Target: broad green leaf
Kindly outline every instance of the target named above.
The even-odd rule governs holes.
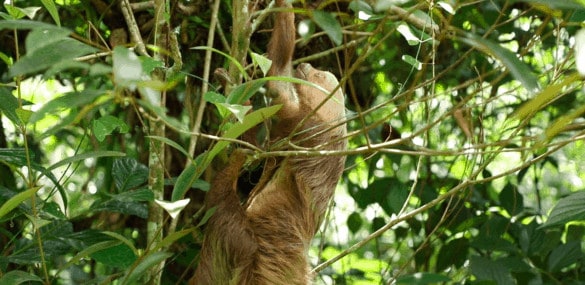
[[[585,257],[582,250],[580,241],[572,241],[565,244],[560,245],[551,252],[548,258],[548,269],[552,272],[556,272],[581,260]]]
[[[119,133],[127,133],[129,130],[129,126],[123,121],[115,117],[110,115],[106,115],[93,121],[92,128],[94,134],[97,139],[101,142],[105,139],[105,137],[113,133],[114,130],[119,129]]]
[[[93,151],[91,152],[84,153],[80,154],[77,154],[71,157],[68,157],[50,166],[48,169],[50,171],[56,168],[79,161],[81,161],[92,158],[107,157],[121,157],[126,156],[126,153],[122,152],[112,151]]]
[[[59,14],[57,10],[57,8],[54,1],[52,0],[41,0],[41,1],[43,5],[47,10],[57,25],[57,26],[61,26],[61,24]]]
[[[145,56],[139,56],[139,58],[141,62],[144,73],[149,75],[157,68],[164,68],[164,64],[161,60],[157,60],[153,58]]]
[[[264,85],[268,78],[260,79],[249,81],[236,87],[232,91],[227,97],[226,103],[231,104],[242,104],[248,100],[252,96],[257,93],[260,88]]]
[[[64,202],[64,206],[67,207],[68,206],[68,202],[67,196],[64,189],[60,183],[60,181],[56,178],[52,172],[37,163],[33,162],[29,162],[26,157],[25,149],[6,149],[0,148],[0,161],[3,161],[7,163],[22,167],[25,166],[29,166],[36,171],[37,171],[49,179],[55,186],[59,192]],[[29,154],[34,160],[34,153]]]
[[[419,70],[419,72],[422,68],[422,63],[415,58],[407,54],[406,54],[402,56],[402,60],[410,65],[417,70]]]
[[[489,280],[494,281],[498,284],[502,285],[511,284],[516,284],[508,268],[501,263],[497,261],[482,257],[476,256],[472,256],[470,262],[470,268],[473,275],[480,281],[485,280]]]
[[[272,62],[270,59],[262,55],[252,52],[251,53],[251,57],[252,59],[254,64],[258,66],[261,70],[264,76],[267,76],[268,72],[270,69]]]
[[[137,257],[133,250],[125,244],[120,242],[116,241],[118,244],[95,252],[90,255],[96,261],[104,264],[109,266],[118,268],[125,269],[129,267],[137,260]]]
[[[182,199],[189,188],[190,189],[192,187],[195,181],[199,180],[199,177],[195,177],[198,168],[197,167],[203,160],[203,158],[208,154],[205,152],[196,157],[193,162],[188,165],[181,173],[177,179],[173,188],[171,199],[171,201],[176,201]]]
[[[12,270],[7,272],[0,278],[0,284],[6,284],[15,285],[24,284],[22,283],[28,284],[31,282],[36,282],[41,283],[44,281],[39,277],[37,276],[24,271],[16,270]]]
[[[251,108],[252,110],[252,106],[243,106],[245,105],[234,104],[220,103],[219,105],[223,107],[235,116],[237,120],[241,123],[243,123],[244,118],[247,113]]]
[[[0,206],[0,219],[11,211],[19,205],[24,201],[31,198],[41,187],[34,187],[17,194]]]
[[[459,238],[450,241],[439,248],[439,252],[437,258],[436,264],[438,273],[452,266],[454,266],[458,268],[464,265],[465,261],[467,261],[467,255],[469,248],[469,241],[465,238]]]
[[[171,217],[172,219],[176,219],[182,210],[189,204],[190,200],[191,199],[187,198],[185,199],[177,200],[172,202],[164,201],[156,199],[154,200],[156,204],[157,204],[167,211],[167,212]]]
[[[313,10],[313,19],[316,24],[326,33],[337,46],[341,45],[343,39],[342,30],[341,26],[335,17],[330,13],[325,11],[319,10]]]
[[[144,257],[137,262],[139,262],[134,269],[127,274],[121,284],[134,284],[140,277],[145,275],[147,271],[164,260],[172,256],[172,254],[167,252],[152,252]]]
[[[573,193],[568,196],[561,199],[558,202],[553,208],[548,219],[541,227],[550,227],[554,226],[563,225],[569,222],[574,221],[580,221],[585,220],[585,191],[581,189],[581,191]]]
[[[17,108],[15,111],[19,118],[22,123],[26,124],[30,121],[29,120],[33,113],[32,111],[21,108]]]
[[[17,61],[10,69],[9,76],[17,76],[35,73],[51,67],[64,61],[74,61],[77,57],[95,52],[97,49],[70,38],[65,38],[46,45],[42,48],[26,54]]]
[[[151,189],[145,188],[143,189],[128,191],[112,196],[113,199],[124,202],[153,202],[154,200],[154,194]]]
[[[499,195],[499,199],[500,203],[505,210],[512,216],[516,216],[524,210],[523,196],[516,188],[510,184],[507,184],[502,190]]]
[[[0,21],[0,30],[7,29],[22,30],[26,30],[40,28],[46,29],[47,28],[56,28],[56,26],[39,21],[25,20],[3,20],[5,21]]]
[[[204,100],[207,102],[215,104],[220,103],[225,103],[226,101],[226,97],[218,93],[213,91],[210,91],[204,94]]]
[[[115,199],[111,199],[106,201],[97,201],[89,208],[93,211],[99,212],[100,211],[113,212],[120,213],[128,215],[133,215],[144,219],[148,219],[148,208],[146,204],[141,202],[127,201],[122,201]]]
[[[369,15],[373,15],[374,13],[373,9],[372,8],[366,1],[360,0],[355,0],[351,1],[348,7],[350,9],[356,13],[363,12],[364,12]]]
[[[148,178],[149,171],[147,167],[134,159],[130,158],[121,158],[115,160],[112,167],[112,171],[114,180],[117,188],[120,192],[124,192],[142,185],[146,183]]]
[[[492,56],[501,62],[510,72],[515,79],[522,83],[523,86],[530,92],[535,92],[539,90],[538,82],[531,69],[524,63],[517,58],[516,54],[494,42],[491,41],[473,34],[468,34],[467,37],[459,37],[459,40],[483,52]]]
[[[8,88],[0,87],[0,102],[3,102],[0,105],[0,112],[13,122],[16,125],[22,125],[22,122],[16,112],[16,109],[19,108],[18,100],[15,96],[11,94]]]
[[[10,5],[11,4],[4,4],[4,7],[9,14],[12,18],[13,19],[20,19],[26,16],[27,18],[32,19],[34,18],[36,14],[41,8],[39,7],[30,7],[22,8]]]
[[[122,243],[120,241],[112,240],[109,241],[99,242],[91,245],[85,248],[70,259],[64,267],[65,268],[66,268],[76,263],[82,259],[95,253],[121,244]],[[63,268],[60,269],[63,270]]]
[[[52,27],[50,28],[38,29],[34,29],[30,31],[26,38],[25,43],[27,53],[32,53],[46,48],[50,48],[52,44],[54,44],[67,39],[72,31],[58,27]]]
[[[349,229],[351,233],[355,234],[361,227],[363,223],[363,220],[361,216],[358,212],[353,212],[348,216],[347,223],[348,229]]]
[[[396,281],[397,284],[424,285],[422,284],[435,284],[452,281],[451,279],[444,275],[435,273],[423,272],[418,272],[416,273],[399,277]]]

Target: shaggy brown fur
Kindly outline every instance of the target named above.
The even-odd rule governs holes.
[[[217,175],[205,201],[208,208],[216,207],[216,211],[207,224],[199,265],[190,284],[252,284],[256,285],[271,284],[311,284],[307,254],[311,241],[321,224],[337,183],[343,170],[345,158],[341,156],[299,156],[271,159],[265,165],[261,180],[253,190],[246,205],[242,206],[236,192],[236,183],[239,171],[245,161],[245,155],[236,151],[227,168]],[[283,105],[270,131],[274,142],[288,138],[297,146],[311,148],[327,144],[319,149],[332,150],[341,150],[346,147],[345,134],[345,124],[340,123],[345,118],[344,99],[336,78],[330,73],[314,69],[310,64],[301,64],[294,73],[295,77],[311,82],[325,89],[327,93],[307,85],[280,81],[271,81],[268,85],[269,93],[274,98],[273,103]],[[276,13],[274,30],[268,49],[268,55],[272,62],[270,76],[293,76],[292,61],[295,40],[294,17],[292,7],[283,0],[276,0],[282,11]],[[332,97],[327,94],[338,88]],[[271,148],[277,148],[278,143],[273,143]]]

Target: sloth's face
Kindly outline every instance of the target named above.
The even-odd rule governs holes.
[[[322,105],[317,112],[323,121],[327,122],[337,120],[344,117],[345,112],[343,91],[338,87],[339,83],[335,76],[331,72],[323,71],[313,68],[309,63],[301,63],[296,70],[296,77],[310,82],[323,88],[323,90],[304,84],[296,84],[295,86],[300,102],[311,109],[317,108],[324,100],[328,101]],[[332,91],[336,89],[334,96],[329,96]]]

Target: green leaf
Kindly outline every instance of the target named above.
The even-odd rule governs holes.
[[[407,54],[406,54],[402,56],[402,60],[404,61],[413,67],[417,70],[421,70],[422,68],[422,63],[415,58]]]
[[[54,44],[68,39],[71,32],[70,30],[54,26],[49,28],[39,28],[31,30],[27,36],[25,42],[26,49],[27,53],[31,53],[39,51],[46,48],[50,48]]]
[[[77,154],[71,157],[68,157],[52,165],[48,169],[49,171],[53,170],[64,165],[70,164],[79,161],[81,161],[92,158],[107,157],[122,157],[127,155],[123,152],[111,151],[91,151],[93,152],[88,152],[80,154]]]
[[[375,13],[374,12],[371,6],[366,2],[362,0],[354,0],[349,3],[348,8],[355,12],[356,14],[360,12],[364,12],[369,15],[373,15]]]
[[[572,241],[565,244],[560,245],[551,252],[548,258],[548,269],[553,272],[557,272],[568,266],[572,265],[580,260],[584,257],[582,250],[580,241]]]
[[[119,129],[119,133],[127,133],[129,130],[129,126],[122,120],[110,115],[107,115],[93,121],[92,128],[94,134],[97,139],[101,142],[105,139],[105,137],[113,133],[114,130]]]
[[[532,72],[532,70],[524,63],[517,58],[516,54],[498,44],[486,39],[473,34],[468,34],[467,37],[459,37],[459,40],[483,52],[492,56],[501,62],[519,82],[521,82],[526,89],[530,92],[534,92],[538,91],[539,87],[537,79]]]
[[[21,108],[18,108],[15,110],[21,122],[22,121],[25,125],[26,124],[30,121],[29,120],[33,113],[32,111]]]
[[[31,198],[41,187],[33,187],[17,194],[0,206],[0,219],[11,211],[19,205],[24,201]]]
[[[446,244],[440,247],[438,255],[436,264],[438,273],[453,266],[457,268],[462,267],[467,259],[467,255],[469,248],[469,241],[464,238],[459,238],[450,241]]]
[[[152,190],[146,188],[144,189],[135,190],[131,191],[128,191],[112,196],[113,199],[124,202],[153,202],[154,200],[154,194]]]
[[[13,19],[20,19],[26,16],[30,19],[34,18],[36,14],[41,8],[39,7],[31,7],[21,8],[7,4],[4,4],[4,7],[9,14],[12,18]]]
[[[0,88],[0,102],[3,102],[0,105],[0,112],[6,116],[9,119],[16,125],[22,125],[22,122],[16,112],[16,109],[19,108],[18,100],[15,96],[11,94],[8,88]]]
[[[496,282],[496,284],[501,285],[516,284],[508,268],[501,263],[497,261],[491,260],[487,258],[476,256],[472,256],[470,260],[470,268],[472,273],[476,276],[477,280],[491,280]]]
[[[424,272],[420,272],[409,275],[405,275],[400,277],[396,279],[397,284],[408,284],[417,285],[430,284],[434,284],[451,281],[451,279],[444,275],[440,274]]]
[[[206,211],[204,216],[196,227],[198,228],[207,223],[207,222],[213,215],[217,209],[217,206],[214,206]]]
[[[358,212],[353,212],[348,216],[347,223],[349,230],[354,234],[360,229],[363,223],[363,220]]]
[[[561,199],[558,202],[553,208],[548,219],[542,226],[542,228],[555,226],[559,225],[563,225],[569,222],[574,221],[580,221],[585,220],[585,191],[581,190],[581,191],[573,193],[568,196]]]
[[[191,163],[183,170],[177,179],[174,186],[171,198],[171,201],[174,201],[182,199],[189,188],[190,189],[192,187],[195,181],[200,180],[195,176],[198,168],[197,167],[203,160],[203,159],[207,154],[205,152],[201,154]]]
[[[216,92],[212,91],[208,91],[208,92],[204,94],[204,100],[207,102],[215,104],[220,103],[225,103],[226,101],[226,97]]]
[[[77,57],[95,52],[97,49],[70,38],[64,38],[48,44],[39,49],[29,52],[18,60],[10,69],[9,76],[13,77],[28,74],[32,74],[43,70],[66,61],[74,61]]]
[[[156,244],[152,251],[158,251],[159,249],[166,248],[170,247],[174,242],[189,234],[193,232],[193,228],[188,228],[190,229],[186,229],[179,231],[174,232],[165,237],[162,241]]]
[[[227,110],[235,116],[240,123],[244,123],[243,122],[245,116],[252,107],[253,106],[247,106],[236,104],[219,103],[221,104],[218,104]]]
[[[145,275],[148,270],[152,267],[158,264],[164,260],[172,256],[172,254],[167,252],[154,252],[149,254],[144,258],[140,260],[136,267],[125,276],[124,281],[120,284],[134,284],[140,277]]]
[[[70,266],[76,263],[82,259],[93,254],[93,253],[122,244],[118,241],[111,240],[109,241],[99,242],[86,247],[70,259],[67,263],[61,270]]]
[[[516,187],[508,183],[504,188],[499,195],[499,200],[501,205],[511,216],[515,216],[522,212],[524,208],[523,199],[522,195],[516,188]]]
[[[252,96],[257,93],[260,88],[264,85],[268,78],[263,78],[261,79],[249,81],[236,87],[232,91],[227,97],[226,103],[233,104],[242,104],[248,100]]]
[[[272,61],[268,58],[262,55],[252,52],[251,51],[251,56],[252,60],[255,65],[259,66],[264,76],[266,76],[271,67]]]
[[[142,185],[147,182],[149,171],[147,167],[141,164],[134,159],[130,158],[121,158],[115,160],[112,167],[112,171],[114,180],[117,188],[120,192],[124,192]]]
[[[157,60],[153,58],[144,56],[138,56],[141,61],[142,67],[145,74],[150,74],[157,68],[164,68],[164,64],[161,60]]]
[[[3,20],[5,21],[0,21],[0,30],[6,29],[17,30],[26,30],[40,28],[45,28],[43,29],[50,28],[57,28],[54,25],[39,21],[27,20]]]
[[[126,269],[136,261],[137,257],[132,249],[127,245],[123,243],[116,241],[118,244],[95,252],[90,255],[96,261],[112,267]]]
[[[133,215],[144,219],[148,219],[148,208],[146,204],[138,202],[130,201],[122,201],[116,199],[112,199],[105,201],[97,201],[89,208],[93,211],[115,212],[124,214],[129,215]]]
[[[57,25],[57,26],[61,26],[59,14],[57,10],[57,8],[54,1],[52,0],[41,0],[42,3],[49,13]]]
[[[23,271],[17,270],[13,270],[6,272],[0,279],[0,284],[5,284],[16,285],[25,283],[27,284],[31,282],[43,282],[43,280],[39,277],[35,275]]]
[[[326,33],[337,46],[341,45],[343,39],[342,36],[342,30],[341,26],[334,16],[330,13],[325,11],[319,10],[313,10],[313,19],[316,24]]]

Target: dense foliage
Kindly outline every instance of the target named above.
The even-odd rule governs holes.
[[[295,3],[298,25],[297,63],[307,62],[337,74],[347,97],[349,150],[336,155],[347,155],[346,168],[328,218],[310,253],[315,268],[316,284],[585,284],[583,244],[585,232],[585,120],[585,100],[580,71],[585,69],[585,35],[576,36],[585,18],[585,6],[576,1],[354,1],[302,1]],[[0,284],[184,284],[196,266],[203,225],[212,213],[199,212],[210,179],[235,147],[248,148],[258,161],[278,155],[320,155],[312,149],[274,153],[241,140],[241,135],[276,113],[263,99],[264,73],[270,64],[263,55],[269,36],[271,7],[268,1],[111,1],[17,0],[5,2],[0,12]],[[260,170],[252,168],[240,181],[242,190],[254,183]]]

